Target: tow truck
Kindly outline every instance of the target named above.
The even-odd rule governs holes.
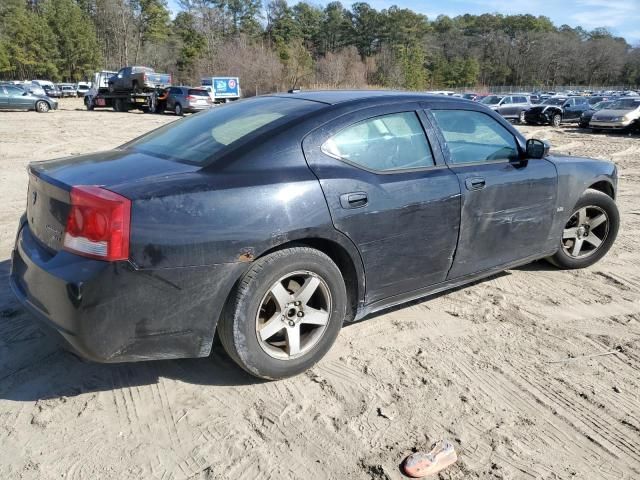
[[[117,112],[126,112],[133,109],[137,109],[146,112],[154,113],[157,111],[158,99],[164,89],[156,89],[151,91],[141,92],[109,92],[109,79],[118,73],[111,71],[104,71],[96,72],[93,77],[92,88],[84,95],[84,103],[87,109],[91,111],[97,108],[112,108]]]

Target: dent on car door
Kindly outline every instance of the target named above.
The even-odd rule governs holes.
[[[432,109],[431,114],[439,127],[439,137],[444,145],[448,164],[458,177],[462,193],[461,225],[459,239],[454,261],[448,278],[452,279],[472,274],[549,252],[554,247],[550,233],[556,210],[557,186],[557,174],[554,164],[544,159],[534,159],[523,161],[517,140],[508,128],[490,115],[479,111]]]
[[[425,115],[415,112],[415,105],[366,109],[347,115],[305,137],[303,145],[307,161],[319,180],[327,201],[335,228],[347,235],[357,247],[363,260],[366,278],[366,301],[370,303],[421,288],[444,280],[450,267],[457,239],[460,217],[460,190],[456,176],[447,168],[430,132],[431,145],[425,131],[432,132]]]

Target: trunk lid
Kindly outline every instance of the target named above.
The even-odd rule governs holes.
[[[196,171],[199,167],[155,157],[141,153],[124,150],[115,150],[101,153],[65,158],[58,160],[30,163],[29,168],[29,183],[27,197],[27,220],[32,234],[50,250],[56,252],[62,249],[67,217],[70,210],[70,190],[73,185],[93,185],[108,188],[112,186],[153,180],[171,175]]]

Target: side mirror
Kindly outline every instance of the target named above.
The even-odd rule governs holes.
[[[550,144],[546,142],[536,139],[529,139],[526,143],[526,149],[527,157],[534,159],[539,159],[543,158],[549,154]]]
[[[30,94],[28,93],[30,92],[24,91],[22,95],[22,96],[26,96]]]

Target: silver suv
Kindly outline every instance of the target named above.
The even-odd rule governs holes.
[[[186,113],[193,113],[213,107],[212,102],[208,93],[205,89],[185,86],[178,86],[176,87],[170,87],[167,95],[165,109],[176,112],[174,113],[180,116]]]
[[[517,120],[521,123],[525,123],[524,112],[533,106],[529,96],[520,94],[510,94],[508,95],[490,95],[482,99],[481,103],[486,105],[494,110],[507,119],[513,120]]]

